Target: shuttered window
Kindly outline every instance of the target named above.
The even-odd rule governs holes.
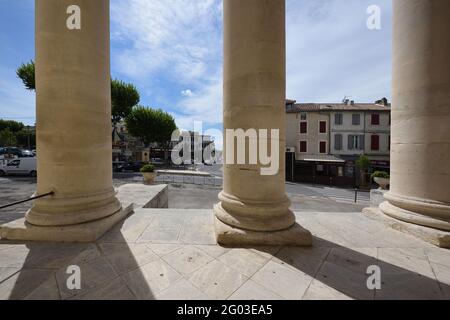
[[[325,121],[320,121],[319,124],[319,133],[323,134],[327,133],[327,122]]]
[[[321,141],[319,144],[319,150],[320,148],[319,152],[322,154],[326,154],[327,152],[327,142],[325,141]]]
[[[308,128],[307,122],[301,122],[300,125],[300,133],[302,134],[306,134],[308,133],[307,130],[308,132],[307,128]]]
[[[348,138],[348,150],[364,150],[365,146],[364,141],[364,136],[362,135],[349,135]]]
[[[300,152],[303,153],[307,153],[307,141],[300,141]]]
[[[379,151],[380,147],[380,137],[377,135],[372,135],[371,138],[371,150],[374,151]]]
[[[342,149],[343,151],[343,135],[341,134],[336,134],[335,137],[335,150],[341,151]]]
[[[380,125],[380,115],[378,114],[372,114],[371,117],[371,125]]]
[[[343,114],[335,114],[335,125],[342,125],[343,123]]]
[[[352,125],[359,126],[361,123],[361,118],[360,114],[353,114],[352,117]]]

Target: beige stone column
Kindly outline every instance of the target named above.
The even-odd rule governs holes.
[[[116,197],[112,182],[111,104],[110,83],[110,59],[109,0],[36,0],[36,83],[37,105],[37,142],[38,180],[37,193],[42,194],[54,190],[54,196],[36,201],[26,217],[27,222],[36,226],[63,226],[80,224],[108,217],[120,211],[122,206]]]
[[[280,169],[276,175],[261,176],[261,162],[255,165],[249,162],[249,144],[248,140],[245,152],[247,156],[246,164],[241,165],[228,162],[224,166],[224,188],[219,197],[221,202],[215,206],[216,224],[216,234],[219,243],[231,245],[274,245],[278,244],[311,245],[311,234],[295,223],[295,216],[289,208],[290,202],[285,193],[285,85],[286,74],[285,51],[285,0],[224,0],[224,132],[229,129],[245,131],[255,129],[279,129],[279,155]],[[225,137],[224,160],[230,150],[226,148],[227,142]],[[236,147],[235,154],[240,151]]]
[[[393,41],[393,99],[392,122],[391,189],[385,196],[387,201],[381,205],[382,212],[390,216],[414,224],[450,231],[450,40],[450,0],[394,0]]]

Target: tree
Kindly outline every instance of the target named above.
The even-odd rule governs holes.
[[[371,163],[370,159],[365,155],[362,155],[357,159],[356,164],[359,167],[361,175],[361,183],[363,186],[366,185],[366,176],[367,172],[370,167]]]
[[[15,135],[17,141],[17,145],[21,146],[22,147],[31,148],[36,146],[36,136],[35,132],[31,132],[25,129],[18,132]]]
[[[125,83],[119,80],[111,80],[111,89],[112,111],[112,120],[114,124],[119,122],[127,117],[131,112],[134,106],[138,104],[140,100],[140,96],[139,93],[134,85]]]
[[[2,131],[6,129],[9,129],[13,134],[18,132],[24,129],[24,125],[23,123],[10,120],[6,120],[0,119],[0,131]]]
[[[16,73],[18,77],[22,80],[27,90],[35,90],[35,64],[32,60],[28,63],[24,63],[17,69]]]
[[[169,145],[173,132],[177,129],[174,118],[169,114],[161,109],[155,110],[155,109],[139,106],[134,108],[129,115],[125,118],[127,128],[130,134],[141,139],[143,143],[147,146],[154,142],[164,147]]]
[[[117,123],[123,119],[131,112],[132,108],[138,104],[140,100],[140,96],[139,93],[134,85],[125,83],[119,80],[111,80],[111,92],[112,114],[112,122]],[[22,81],[28,90],[36,90],[35,83],[35,64],[33,60],[31,62],[22,64],[16,71],[17,75]]]
[[[15,136],[13,132],[8,128],[4,129],[5,130],[0,131],[0,145],[3,146],[15,146],[17,141]]]

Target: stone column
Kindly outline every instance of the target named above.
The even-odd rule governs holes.
[[[64,226],[75,225],[97,220],[114,215],[121,210],[121,205],[116,197],[112,182],[112,162],[110,62],[109,0],[36,0],[36,83],[37,105],[37,144],[38,178],[37,193],[42,194],[54,190],[54,196],[36,201],[26,216],[27,223],[36,226]]]
[[[450,0],[394,0],[393,49],[393,91],[391,167],[391,190],[385,195],[386,201],[380,207],[383,212],[392,217],[414,224],[442,230],[450,231],[450,44],[449,40],[450,24]]]
[[[251,164],[249,160],[249,143],[258,143],[254,137],[247,139],[245,164],[235,164],[225,160],[224,171],[224,188],[219,197],[221,202],[215,206],[216,224],[216,234],[219,243],[230,245],[311,245],[311,233],[295,224],[295,216],[289,208],[290,202],[285,193],[285,85],[286,74],[285,51],[285,0],[224,0],[224,132],[229,129],[246,131],[256,129],[279,129],[279,149],[274,156],[279,156],[280,168],[275,175],[262,175],[260,169],[264,167],[259,160],[257,164]],[[230,151],[226,145],[231,142],[225,138],[224,160]],[[269,145],[274,137],[270,136],[264,143]],[[242,151],[235,148],[235,153]]]

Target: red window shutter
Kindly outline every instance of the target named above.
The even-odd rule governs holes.
[[[325,141],[321,141],[320,144],[320,153],[322,154],[327,153],[327,143]]]
[[[380,125],[380,115],[378,114],[372,114],[371,119],[371,124],[374,125]]]
[[[379,151],[380,147],[380,137],[377,135],[372,135],[371,138],[371,150],[374,151]]]
[[[320,133],[326,133],[327,131],[327,125],[326,121],[320,121]]]
[[[307,134],[307,122],[301,122],[300,125],[300,133],[303,134]]]
[[[307,151],[307,142],[305,141],[301,141],[300,144],[300,152],[302,153],[306,153]]]

